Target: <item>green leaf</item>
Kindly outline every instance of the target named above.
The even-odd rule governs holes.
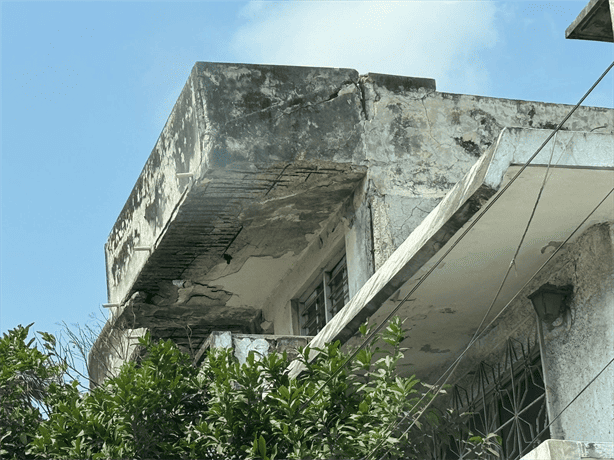
[[[265,459],[266,457],[266,443],[264,438],[261,434],[258,440],[258,444],[259,452],[262,458]]]
[[[290,393],[287,387],[286,387],[282,385],[278,390],[281,395],[286,399],[290,399]]]
[[[369,405],[366,400],[363,400],[359,405],[359,411],[363,413],[367,413],[369,409]]]

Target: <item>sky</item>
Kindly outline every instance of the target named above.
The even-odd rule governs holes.
[[[62,323],[94,324],[91,314],[103,319],[106,296],[104,245],[110,231],[140,173],[196,61],[346,67],[365,73],[374,72],[436,79],[437,91],[569,104],[575,104],[614,59],[614,44],[565,39],[565,30],[589,1],[542,2],[520,1],[412,1],[390,2],[332,1],[272,2],[180,2],[32,1],[1,2],[1,141],[0,332],[34,322],[33,330],[59,333]],[[609,74],[584,104],[614,108],[614,78]]]

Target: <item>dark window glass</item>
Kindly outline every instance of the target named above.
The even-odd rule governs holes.
[[[348,280],[346,259],[345,254],[338,263],[334,266],[332,270],[320,274],[319,281],[316,286],[312,291],[305,293],[299,301],[299,314],[300,330],[302,335],[308,335],[312,336],[317,334],[333,316],[337,314],[349,300],[349,295]]]
[[[325,315],[325,304],[323,284],[321,282],[304,302],[302,306],[301,318],[302,330],[302,335],[316,335],[324,326],[326,322]]]
[[[349,301],[349,293],[347,273],[346,259],[345,255],[338,264],[331,271],[329,284],[330,294],[330,308],[329,310],[331,318]]]

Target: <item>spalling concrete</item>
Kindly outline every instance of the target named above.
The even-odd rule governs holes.
[[[186,352],[199,347],[212,330],[289,335],[299,332],[293,302],[339,253],[347,253],[350,296],[357,297],[374,273],[386,278],[382,269],[396,251],[431,212],[476,163],[487,157],[504,126],[532,128],[547,135],[569,111],[570,106],[437,92],[434,80],[376,74],[359,75],[355,70],[345,69],[200,63],[196,64],[105,246],[109,299],[114,319],[100,343],[115,330],[147,328],[156,337],[174,339]],[[611,134],[614,124],[613,111],[582,106],[562,129]],[[487,183],[460,209],[452,233],[494,192]],[[382,301],[395,292],[392,284],[379,294]],[[421,255],[429,259],[446,238]]]

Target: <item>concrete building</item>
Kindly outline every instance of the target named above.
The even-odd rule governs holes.
[[[474,429],[503,435],[505,458],[514,458],[549,438],[536,458],[581,458],[540,453],[561,448],[593,458],[611,458],[614,423],[614,367],[606,367],[614,352],[614,109],[580,107],[535,157],[531,157],[570,111],[572,106],[437,92],[435,80],[377,74],[361,75],[350,69],[207,63],[198,62],[194,68],[105,246],[110,317],[90,356],[90,377],[99,384],[136,351],[135,339],[148,330],[157,338],[171,338],[198,361],[208,346],[233,346],[241,359],[252,349],[260,352],[339,340],[355,346],[358,326],[366,321],[377,325],[394,311],[412,328],[403,346],[410,348],[402,369],[433,385],[462,353],[463,358],[451,373],[450,405],[475,410]],[[591,18],[590,8],[610,10],[607,0],[593,1],[581,16]],[[539,309],[540,292],[548,299],[560,293],[559,303]],[[566,35],[593,29],[580,17]],[[576,395],[605,367],[587,391]]]

